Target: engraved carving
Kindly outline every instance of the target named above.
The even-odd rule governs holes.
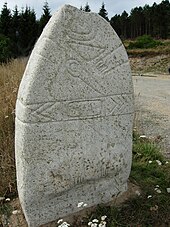
[[[93,101],[88,101],[74,102],[70,102],[68,105],[68,116],[71,117],[81,117],[96,116],[101,114],[101,102],[100,100],[97,100]]]
[[[18,115],[19,120],[26,122],[34,123],[35,122],[51,122],[64,121],[79,120],[104,117],[119,115],[130,114],[132,109],[133,103],[133,94],[121,94],[123,95],[105,96],[101,96],[100,99],[86,100],[78,100],[55,102],[44,103],[27,105],[27,106],[23,105],[19,100],[18,103],[22,109],[22,114]],[[28,115],[27,121],[22,120],[22,115],[26,112]]]
[[[71,76],[76,77],[79,79],[88,86],[99,93],[99,95],[105,95],[105,89],[102,84],[99,83],[96,77],[95,79],[92,74],[90,69],[86,68],[85,67],[82,63],[81,61],[81,63],[77,61],[71,59],[67,61],[67,68],[68,72]],[[88,76],[91,75],[91,77]]]
[[[77,22],[75,19],[73,22],[72,20],[70,26],[68,26],[68,31],[67,35],[69,38],[75,40],[73,39],[80,41],[89,41],[94,39],[96,35],[96,28],[91,29],[93,28],[92,27],[88,20],[84,21],[77,20]]]

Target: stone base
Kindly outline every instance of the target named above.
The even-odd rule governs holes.
[[[83,207],[78,207],[78,203],[83,202],[88,205],[85,208],[88,208],[99,204],[111,202],[116,195],[123,192],[127,190],[127,184],[121,185],[116,185],[116,182],[113,182],[113,179],[103,179],[99,182],[89,182],[85,185],[79,185],[72,190],[69,190],[66,194],[66,192],[60,195],[59,194],[55,195],[49,199],[45,198],[40,201],[35,201],[35,204],[30,204],[26,206],[22,206],[25,210],[24,214],[29,214],[29,216],[25,216],[29,227],[38,227],[43,224],[45,224],[64,217],[68,215],[73,214],[83,209]],[[33,208],[39,207],[40,208],[37,210]]]

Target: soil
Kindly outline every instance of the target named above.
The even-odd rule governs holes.
[[[165,74],[165,75],[169,73],[170,63],[170,54],[163,54],[161,55],[154,56],[136,57],[129,57],[130,62],[133,74],[138,75],[142,75],[147,73],[163,75]]]

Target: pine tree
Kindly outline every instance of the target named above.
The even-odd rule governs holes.
[[[20,14],[20,24],[18,33],[19,35],[19,49],[22,55],[28,55],[32,49],[37,38],[37,28],[38,30],[36,19],[36,15],[34,10],[32,9],[31,11],[30,7],[26,6],[25,11],[23,9],[22,12]]]
[[[11,56],[11,50],[10,39],[5,36],[1,34],[0,35],[0,63],[2,62],[6,62]]]
[[[6,36],[9,36],[10,32],[11,24],[11,11],[12,10],[8,9],[7,4],[6,2],[3,6],[0,17],[0,34],[2,34]]]
[[[159,33],[160,31],[159,36],[161,38],[166,39],[168,38],[168,34],[170,34],[170,5],[169,0],[164,0],[158,5],[158,9],[159,25],[158,23],[159,29]]]
[[[89,5],[88,2],[87,2],[83,10],[83,11],[88,12],[92,11],[91,10]]]
[[[16,5],[13,11],[12,20],[11,19],[12,31],[13,31],[15,36],[18,36],[19,22],[20,18],[18,9],[17,5]]]
[[[43,13],[40,19],[39,24],[39,35],[40,35],[43,29],[48,22],[51,17],[50,9],[47,1],[45,1],[43,8]]]
[[[103,2],[99,12],[98,14],[108,21],[109,21],[108,14],[108,12],[106,11],[104,2]]]
[[[144,20],[145,21],[144,24],[144,29],[145,29],[144,33],[147,35],[151,34],[151,20],[152,16],[151,11],[151,7],[150,6],[146,4],[143,8]]]
[[[20,18],[18,8],[16,5],[15,8],[14,7],[11,23],[11,27],[10,36],[12,48],[12,53],[13,57],[17,57],[19,55],[18,44],[19,34]]]
[[[118,15],[116,14],[115,16],[111,18],[110,23],[110,24],[114,30],[115,30],[119,37],[120,35],[121,37],[121,32],[122,32],[120,27],[121,17],[118,13]]]
[[[128,33],[127,35],[129,29],[128,28],[129,24],[128,13],[125,11],[123,11],[122,15],[121,13],[120,21],[121,33],[121,37],[122,39],[126,39],[128,37]]]

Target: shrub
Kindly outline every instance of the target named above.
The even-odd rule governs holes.
[[[138,37],[135,42],[130,42],[129,46],[128,47],[129,49],[133,49],[138,48],[142,49],[147,48],[145,49],[149,48],[153,48],[164,44],[161,41],[155,40],[150,36],[148,35],[144,35],[139,37]]]

